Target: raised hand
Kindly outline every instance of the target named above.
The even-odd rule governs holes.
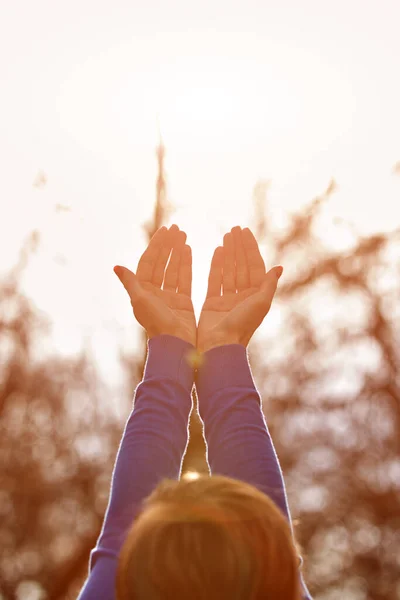
[[[213,255],[208,282],[207,296],[201,311],[197,332],[197,347],[200,352],[205,352],[213,347],[226,344],[237,343],[247,346],[252,336],[269,311],[275,293],[277,288],[278,280],[283,271],[283,267],[275,267],[266,273],[265,265],[256,240],[249,228],[233,227],[230,233],[225,234],[223,241],[223,247],[217,247]]]
[[[124,286],[129,295],[135,318],[146,330],[149,338],[163,334],[174,335],[196,346],[196,321],[191,298],[192,272],[192,257],[190,245],[185,244],[187,233],[180,231],[177,225],[172,225],[169,230],[165,226],[157,230],[139,261],[136,274],[124,267],[120,266],[114,267],[114,271]],[[172,249],[172,253],[168,266],[166,265]]]

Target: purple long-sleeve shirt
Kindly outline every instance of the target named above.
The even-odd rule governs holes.
[[[136,388],[134,406],[125,427],[113,471],[110,497],[102,529],[95,548],[91,551],[88,577],[77,600],[115,600],[115,579],[118,555],[127,534],[142,502],[164,478],[179,479],[184,455],[188,444],[188,423],[192,405],[191,394],[195,373],[188,356],[195,349],[188,343],[171,335],[160,335],[149,340],[147,359],[143,379]],[[270,497],[292,524],[281,469],[262,411],[260,397],[254,383],[245,347],[236,344],[214,347],[203,355],[203,363],[196,374],[196,385],[199,412],[204,424],[204,432],[207,448],[207,458],[211,474],[220,474],[252,484]],[[304,600],[312,600],[310,595],[299,572]]]

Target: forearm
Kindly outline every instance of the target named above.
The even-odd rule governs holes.
[[[110,499],[99,544],[108,547],[119,546],[125,533],[130,526],[142,500],[148,496],[162,478],[179,479],[182,460],[187,443],[187,422],[191,406],[185,390],[178,391],[171,380],[161,379],[144,381],[138,386],[135,397],[135,405],[126,425],[113,472]]]
[[[192,404],[190,393],[193,379],[193,372],[185,360],[186,352],[190,349],[190,345],[172,336],[159,336],[148,341],[149,350],[143,380],[136,389],[133,409],[126,424],[113,472],[110,499],[101,536],[99,540],[102,544],[113,544],[117,536],[119,541],[130,525],[142,500],[147,497],[162,478],[179,478],[183,456],[187,445],[188,437],[187,424]]]
[[[173,336],[159,336],[148,341],[149,350],[143,380],[136,389],[133,409],[126,424],[118,452],[112,476],[110,498],[101,533],[90,560],[90,576],[79,600],[88,600],[94,598],[108,598],[104,591],[100,591],[99,581],[104,579],[103,571],[113,572],[117,558],[122,545],[142,502],[163,478],[179,479],[182,463],[188,440],[188,419],[192,407],[191,392],[193,381],[193,370],[186,359],[188,353],[193,347],[189,344]],[[106,585],[113,585],[106,576]],[[103,565],[97,565],[101,558]]]
[[[202,356],[202,365],[196,377],[196,387],[199,400],[199,412],[204,424],[204,431],[207,445],[208,459],[211,472],[226,475],[252,484],[271,497],[290,522],[290,515],[281,468],[262,411],[260,397],[254,383],[247,359],[246,349],[239,344],[215,347]]]

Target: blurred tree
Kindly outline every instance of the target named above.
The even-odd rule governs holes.
[[[272,309],[265,322],[262,332],[256,335],[249,348],[250,360],[257,386],[263,399],[263,407],[284,473],[298,540],[303,550],[306,580],[316,600],[397,600],[400,596],[400,417],[399,335],[400,309],[400,228],[385,234],[361,236],[354,225],[329,216],[328,208],[338,184],[332,179],[323,194],[302,210],[290,216],[285,227],[278,227],[266,199],[270,183],[262,180],[254,188],[254,230],[264,252],[267,267],[282,263],[284,271]],[[190,422],[190,439],[182,470],[207,471],[201,422],[194,410]]]
[[[315,600],[398,600],[400,585],[398,549],[400,545],[400,378],[398,374],[399,356],[397,347],[400,306],[399,274],[400,270],[399,230],[362,237],[353,225],[329,216],[328,206],[338,185],[332,180],[323,194],[302,210],[290,216],[285,227],[279,228],[274,222],[274,214],[265,212],[269,182],[259,182],[254,189],[254,230],[264,251],[266,265],[283,264],[284,271],[273,306],[261,332],[256,335],[248,350],[256,383],[263,400],[263,407],[284,473],[297,538],[303,550],[305,577]],[[190,439],[182,470],[208,472],[201,421],[194,409],[190,421]],[[132,377],[133,357],[127,371]],[[142,375],[136,372],[136,384]]]
[[[296,522],[296,534],[304,553],[306,580],[316,600],[398,600],[400,587],[399,565],[400,527],[400,398],[399,353],[400,271],[399,230],[363,237],[352,226],[329,216],[328,208],[337,185],[332,181],[325,192],[299,213],[290,216],[284,228],[276,224],[272,206],[265,202],[270,183],[261,181],[254,189],[254,230],[264,251],[266,265],[283,264],[284,272],[273,307],[249,348],[250,362],[285,477],[291,510]],[[39,242],[38,234],[33,234],[9,277],[0,284],[0,438],[1,473],[0,508],[0,593],[3,600],[24,599],[74,600],[87,574],[89,554],[97,539],[107,503],[111,473],[123,426],[108,411],[104,391],[87,355],[69,361],[54,357],[38,361],[40,345],[49,325],[20,292],[17,283],[29,255]],[[183,470],[207,470],[201,424],[194,409],[190,425],[190,439]],[[142,357],[120,355],[126,368],[129,399],[142,375],[145,355],[145,342]],[[149,237],[163,222],[166,213],[156,206],[153,227],[147,227]],[[157,201],[165,196],[165,183],[160,177],[163,155],[160,151]]]
[[[266,203],[266,189],[258,189],[255,226],[260,243],[267,245],[266,261],[268,265],[283,264],[284,271],[273,306],[261,334],[256,337],[249,349],[250,359],[256,382],[263,399],[263,407],[284,473],[292,512],[297,521],[296,534],[304,551],[306,580],[316,600],[398,600],[400,593],[400,388],[399,361],[400,271],[399,228],[388,233],[363,237],[340,219],[330,220],[326,210],[337,185],[332,180],[325,192],[291,220],[287,228],[280,233],[273,223],[272,207]],[[259,211],[262,204],[268,215]]]
[[[121,426],[106,409],[102,386],[88,355],[84,353],[75,358],[46,357],[40,361],[41,349],[49,325],[46,319],[19,290],[18,281],[39,241],[39,236],[35,231],[23,247],[18,262],[0,285],[0,454],[1,476],[0,499],[0,596],[2,600],[52,598],[65,597],[71,581],[82,576],[82,569],[87,570],[88,553],[96,540],[106,507],[112,466],[121,433]]]

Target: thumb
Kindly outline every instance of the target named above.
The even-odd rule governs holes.
[[[268,273],[273,273],[276,278],[277,282],[281,276],[283,272],[283,267],[281,266],[277,266],[279,267],[275,267]]]
[[[260,289],[260,295],[262,295],[266,303],[271,304],[277,288],[279,278],[280,278],[283,272],[283,266],[279,266],[273,268],[266,274],[265,279]]]
[[[140,291],[141,287],[136,275],[133,272],[126,268],[121,266],[115,266],[114,269],[115,274],[117,275],[131,299],[132,300],[136,298]]]
[[[270,309],[277,287],[278,280],[283,271],[283,267],[275,267],[267,273],[261,286],[257,292],[249,297],[234,310],[231,313],[235,323],[230,325],[232,329],[239,329],[242,334],[242,341],[246,347],[253,334],[260,325]]]

